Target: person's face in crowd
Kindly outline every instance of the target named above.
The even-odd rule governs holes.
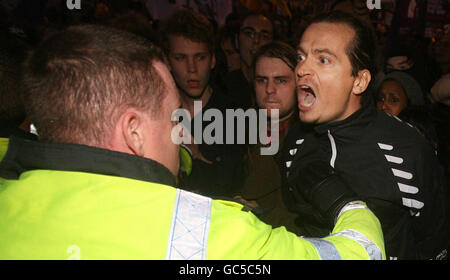
[[[413,66],[413,62],[406,56],[395,56],[387,59],[386,64],[386,71],[389,72],[396,70],[401,71],[407,70],[411,68]]]
[[[324,23],[311,24],[305,31],[300,41],[298,48],[298,61],[296,69],[297,89],[298,104],[300,119],[304,122],[317,124],[341,120],[345,119],[360,108],[360,95],[365,89],[359,88],[360,84],[360,76],[352,77],[352,66],[346,51],[347,47],[354,36],[354,31],[348,26],[344,24]],[[368,81],[370,81],[370,75],[367,70],[364,75],[368,76]]]
[[[231,72],[237,70],[241,68],[241,61],[239,51],[234,48],[232,44],[231,39],[226,39],[222,44],[221,46],[226,56],[227,62],[227,68],[228,72]]]
[[[148,150],[155,150],[155,145],[157,145],[159,153],[157,158],[154,156],[149,157],[158,161],[170,170],[173,175],[178,174],[179,166],[179,146],[173,143],[171,136],[172,130],[176,124],[171,119],[172,113],[181,106],[181,103],[177,88],[171,75],[166,65],[161,62],[154,62],[154,67],[164,82],[166,92],[161,104],[161,113],[160,118],[156,121],[160,127],[159,127],[157,131],[160,135],[160,139],[159,143],[145,143],[149,146]],[[154,125],[155,121],[152,121],[153,125],[149,125],[147,131],[151,134],[155,133]]]
[[[200,42],[195,42],[183,36],[174,36],[172,34],[169,38],[169,53],[168,60],[170,64],[171,71],[178,86],[190,97],[196,99],[201,98],[205,90],[208,85],[211,71],[215,66],[215,56],[210,51],[206,43]]]
[[[408,100],[405,92],[403,88],[399,82],[394,80],[387,80],[382,83],[378,91],[377,96],[377,109],[384,111],[392,115],[398,116],[401,111],[407,106]]]
[[[273,40],[273,28],[270,20],[265,17],[261,15],[254,15],[246,18],[242,24],[239,35],[239,49],[242,62],[248,67],[250,67],[254,56],[260,47],[267,44]]]
[[[259,58],[255,66],[255,74],[254,85],[257,103],[260,108],[268,110],[268,116],[272,115],[270,109],[279,109],[279,119],[282,120],[288,118],[293,113],[297,103],[296,94],[295,75],[293,71],[285,62],[278,58],[266,57],[264,56]]]

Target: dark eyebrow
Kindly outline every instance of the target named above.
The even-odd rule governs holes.
[[[290,76],[282,75],[280,76],[276,76],[273,78],[278,79],[291,79],[291,77]]]
[[[337,56],[330,50],[326,48],[322,49],[316,49],[312,52],[316,54],[319,53],[319,54],[321,53],[325,53],[334,57],[337,58]]]
[[[254,31],[256,30],[252,27],[250,26],[246,26],[248,27],[242,27],[241,30],[249,30]]]
[[[244,27],[240,30],[250,30],[254,32],[256,32],[256,29],[250,26],[246,26],[248,27]],[[272,33],[267,30],[263,29],[259,32],[264,33],[270,34]]]
[[[318,54],[325,53],[330,55],[336,58],[337,58],[337,57],[332,51],[327,48],[322,48],[324,49],[314,49],[313,52],[314,54]],[[297,52],[306,53],[301,47],[302,46],[298,46],[297,51]]]

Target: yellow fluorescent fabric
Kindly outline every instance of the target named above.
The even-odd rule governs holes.
[[[18,180],[6,180],[0,190],[0,259],[165,259],[170,255],[169,249],[185,250],[170,246],[171,242],[177,242],[179,236],[183,236],[184,225],[188,226],[190,216],[176,211],[194,211],[198,217],[205,218],[198,226],[194,225],[189,231],[189,238],[197,239],[205,246],[205,251],[186,255],[209,259],[319,259],[327,255],[311,242],[286,231],[284,227],[273,229],[251,213],[242,211],[242,205],[231,202],[214,200],[175,189],[169,186],[124,178],[80,172],[72,172],[41,170],[24,172]],[[380,256],[385,257],[381,228],[377,218],[367,209],[357,209],[348,211],[341,215],[332,234],[340,235],[325,238],[342,259],[370,259],[365,247],[345,235],[346,231],[353,230],[365,237],[377,246],[370,246],[371,251],[376,247],[381,251]],[[183,255],[171,254],[177,258]],[[187,197],[191,200],[180,200]]]

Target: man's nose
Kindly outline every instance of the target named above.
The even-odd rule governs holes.
[[[187,64],[188,71],[189,73],[193,73],[197,72],[197,67],[196,63],[195,58],[188,58],[187,61],[188,66]]]
[[[299,79],[305,76],[310,75],[312,71],[311,71],[310,67],[307,62],[306,60],[302,60],[304,61],[299,61],[297,64],[295,71],[297,79]]]
[[[274,94],[276,91],[276,89],[273,81],[269,80],[266,85],[266,93],[269,95]]]

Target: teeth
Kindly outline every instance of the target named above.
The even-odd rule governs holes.
[[[302,89],[310,89],[310,87],[306,86],[301,86]]]

